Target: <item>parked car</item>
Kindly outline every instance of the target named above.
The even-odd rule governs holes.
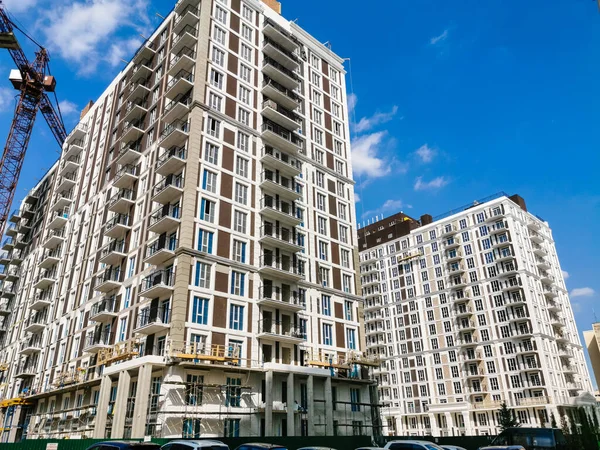
[[[382,450],[382,448],[378,447],[359,447],[354,450]]]
[[[384,448],[390,450],[444,450],[439,446],[433,442],[418,440],[396,440],[392,441],[389,441]]]
[[[465,448],[458,446],[454,445],[450,445],[442,444],[444,445],[440,445],[443,450],[466,450]]]
[[[316,446],[312,447],[303,447],[296,450],[337,450],[329,447],[323,447]]]
[[[490,446],[482,447],[478,450],[514,450],[522,448],[525,450],[568,450],[566,439],[560,429],[544,428],[507,428],[491,442]]]
[[[247,443],[239,446],[234,450],[287,450],[287,448],[283,446],[275,444],[261,443]]]
[[[160,450],[160,445],[153,443],[148,442],[126,441],[107,441],[103,442],[98,442],[87,448],[87,450]]]
[[[229,447],[221,441],[213,440],[172,440],[166,444],[161,447],[161,450],[229,450]]]

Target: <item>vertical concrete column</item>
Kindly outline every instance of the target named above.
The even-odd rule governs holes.
[[[132,438],[143,438],[146,430],[147,416],[149,401],[152,373],[152,364],[144,364],[139,368],[138,375],[136,398],[134,409],[134,413],[132,427]]]
[[[309,374],[307,381],[307,405],[308,435],[313,437],[315,434],[315,421],[314,398],[314,376]]]
[[[328,436],[334,436],[334,417],[333,419],[334,412],[333,405],[332,384],[331,377],[327,376],[325,379],[325,389],[324,387],[325,405],[326,426],[325,435]]]
[[[294,373],[290,372],[287,378],[287,393],[286,397],[287,411],[287,436],[295,436],[295,410],[294,387]]]
[[[112,383],[109,376],[103,376],[101,381],[99,393],[98,402],[96,409],[96,415],[94,429],[92,437],[95,439],[103,439],[105,438],[108,408],[108,405],[110,397],[110,392]]]
[[[131,376],[127,370],[123,370],[119,374],[116,399],[114,406],[114,411],[111,435],[111,439],[119,438],[123,438],[124,432],[125,419],[127,408],[127,400],[129,391]]]
[[[452,417],[450,412],[445,412],[444,415],[445,415],[446,423],[446,427],[448,430],[452,430],[453,428],[453,422]],[[453,435],[451,432],[450,435]]]
[[[265,436],[273,436],[273,370],[266,371],[266,379],[265,386],[266,390],[265,401]]]
[[[441,433],[439,424],[437,423],[437,419],[436,414],[430,413],[428,413],[429,418],[431,427],[431,434],[434,436],[441,436]]]
[[[473,433],[469,412],[463,412],[464,429],[465,435],[469,436],[473,435]]]

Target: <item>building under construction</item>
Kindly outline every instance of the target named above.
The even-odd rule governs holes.
[[[281,17],[278,2],[249,0],[181,0],[98,100],[84,111],[80,122],[66,139],[60,159],[11,215],[0,268],[0,416],[3,443],[26,438],[348,435],[380,433],[378,402],[372,374],[379,361],[364,356],[365,339],[362,326],[362,303],[356,275],[357,248],[344,61],[295,24]]]

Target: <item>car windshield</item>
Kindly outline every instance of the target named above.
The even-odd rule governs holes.
[[[430,450],[443,450],[442,448],[434,444],[424,444],[427,449]]]

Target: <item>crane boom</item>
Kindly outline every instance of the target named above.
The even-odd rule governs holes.
[[[26,152],[30,140],[38,109],[41,111],[55,138],[61,147],[67,136],[66,130],[60,114],[49,99],[47,92],[54,92],[55,82],[53,77],[47,75],[49,60],[48,52],[42,47],[37,51],[35,60],[31,64],[19,44],[14,32],[16,27],[10,19],[0,0],[0,47],[8,50],[20,73],[21,79],[13,83],[20,92],[19,99],[6,143],[0,162],[0,237],[4,232],[5,228]]]

